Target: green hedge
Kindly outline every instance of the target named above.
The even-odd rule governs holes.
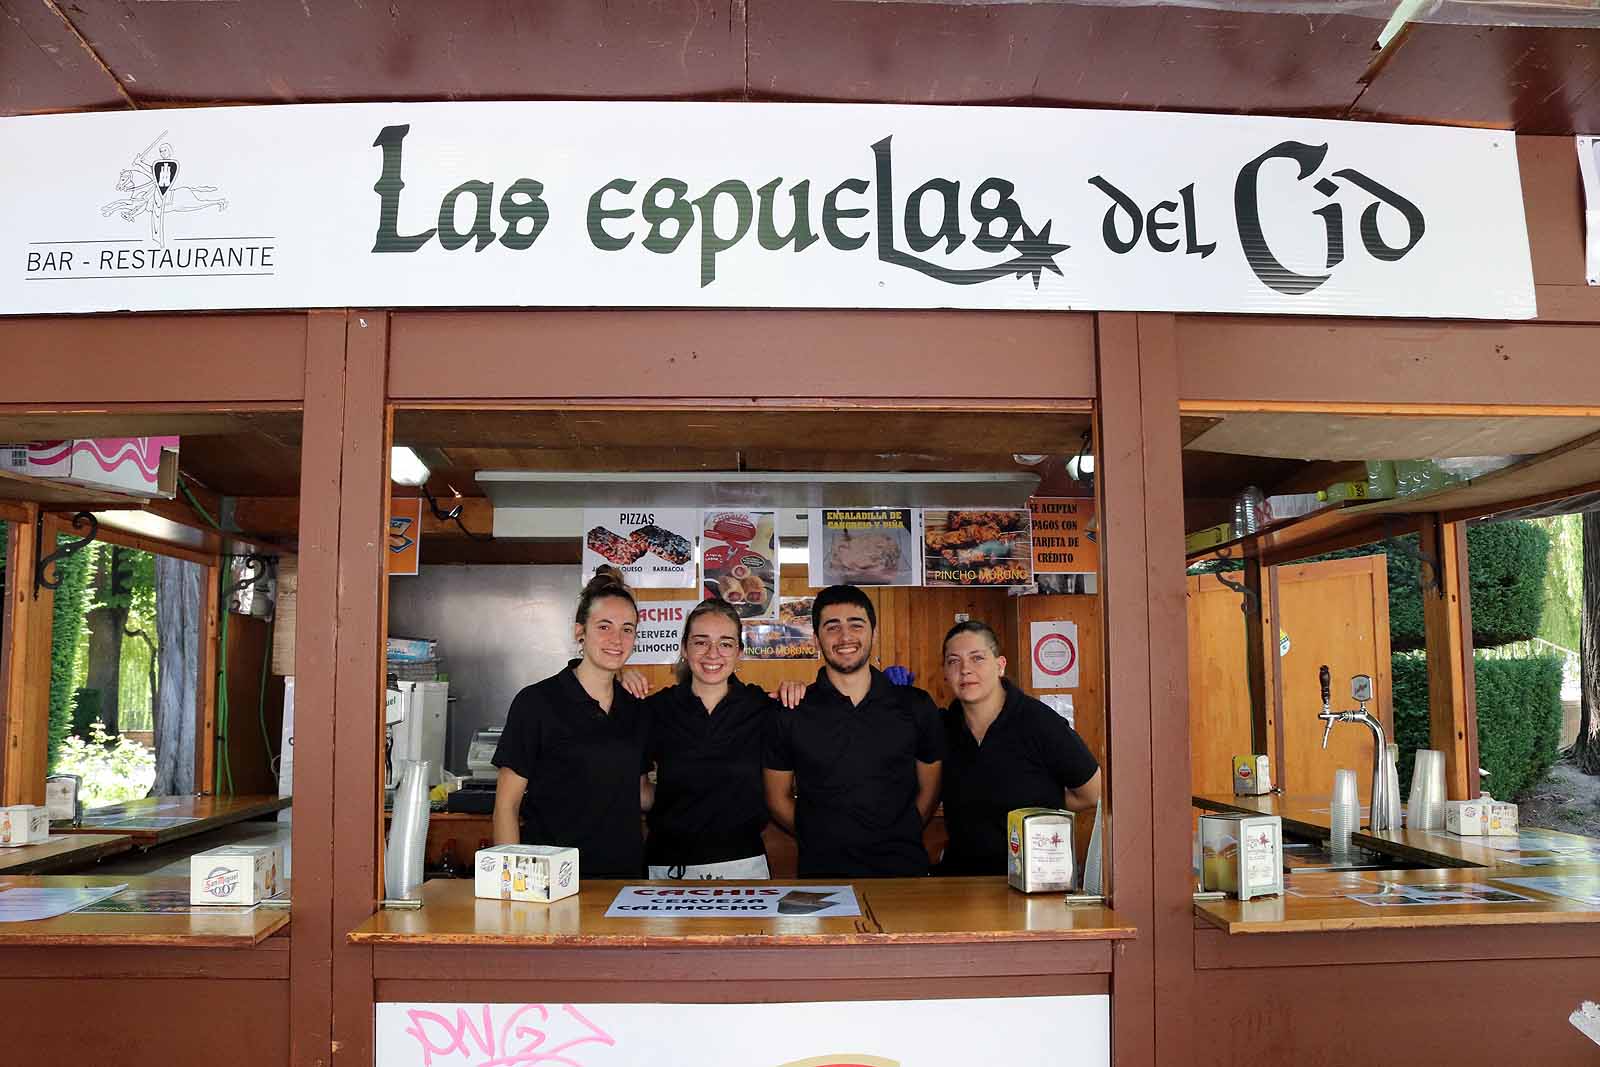
[[[1549,534],[1532,523],[1518,521],[1469,526],[1467,534],[1474,645],[1482,649],[1531,638],[1539,632],[1543,605],[1543,588],[1550,548]],[[1392,652],[1409,651],[1424,648],[1423,602],[1418,587],[1418,562],[1411,556],[1392,551],[1387,555]],[[1366,555],[1381,545],[1339,554]],[[1413,535],[1402,539],[1414,549],[1418,540]]]
[[[73,669],[79,643],[83,639],[86,597],[89,581],[90,552],[78,551],[54,566],[54,575],[60,583],[55,592],[52,626],[52,655],[49,709],[48,766],[53,768],[60,743],[72,733]]]
[[[1475,664],[1479,749],[1479,765],[1489,773],[1482,779],[1482,789],[1500,799],[1514,799],[1543,777],[1557,757],[1562,716],[1560,700],[1562,661],[1556,656],[1503,659],[1476,655]],[[1397,653],[1391,658],[1396,740],[1400,747],[1402,793],[1408,792],[1415,749],[1430,747],[1426,660],[1421,653]]]

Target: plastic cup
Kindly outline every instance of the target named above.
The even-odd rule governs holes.
[[[1335,775],[1333,790],[1330,801],[1330,852],[1336,857],[1347,857],[1351,850],[1351,835],[1357,827],[1360,816],[1357,777],[1355,771],[1347,769],[1337,769]]]

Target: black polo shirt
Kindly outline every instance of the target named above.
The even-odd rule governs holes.
[[[651,721],[648,757],[658,770],[654,804],[648,816],[647,863],[668,866],[716,863],[764,855],[762,832],[768,820],[762,776],[762,746],[776,702],[757,686],[749,685],[732,676],[727,693],[710,713],[688,684],[674,685],[651,695],[645,703]]]
[[[799,874],[803,877],[896,877],[925,875],[929,862],[923,843],[923,820],[917,809],[917,763],[936,763],[944,757],[944,738],[937,707],[921,688],[895,685],[871,667],[871,690],[856,707],[830,683],[823,668],[793,712],[776,711],[766,748],[765,767],[795,773],[797,794],[796,827],[799,849]]]
[[[493,762],[529,780],[521,805],[523,843],[579,848],[581,876],[592,878],[629,878],[641,876],[644,869],[639,787],[648,735],[648,717],[643,704],[615,682],[609,714],[588,694],[571,667],[522,690],[512,702]]]
[[[943,812],[950,839],[939,874],[1006,874],[1007,816],[1012,809],[1030,806],[1060,808],[1067,788],[1080,788],[1098,771],[1098,762],[1069,723],[1050,708],[1004,680],[1005,698],[1001,711],[986,732],[981,745],[973,738],[959,700],[943,712],[948,751],[943,770]]]

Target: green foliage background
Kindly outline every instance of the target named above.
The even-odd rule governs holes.
[[[56,767],[62,743],[71,732],[73,699],[75,686],[73,666],[84,638],[84,620],[91,561],[90,552],[80,551],[59,562],[54,569],[60,584],[55,592],[52,634],[52,655],[49,709],[48,764],[53,774]],[[58,537],[57,545],[67,538]]]

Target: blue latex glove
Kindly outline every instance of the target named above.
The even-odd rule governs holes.
[[[898,665],[892,665],[885,669],[884,674],[891,683],[898,686],[912,685],[916,679],[914,673],[904,666]]]

